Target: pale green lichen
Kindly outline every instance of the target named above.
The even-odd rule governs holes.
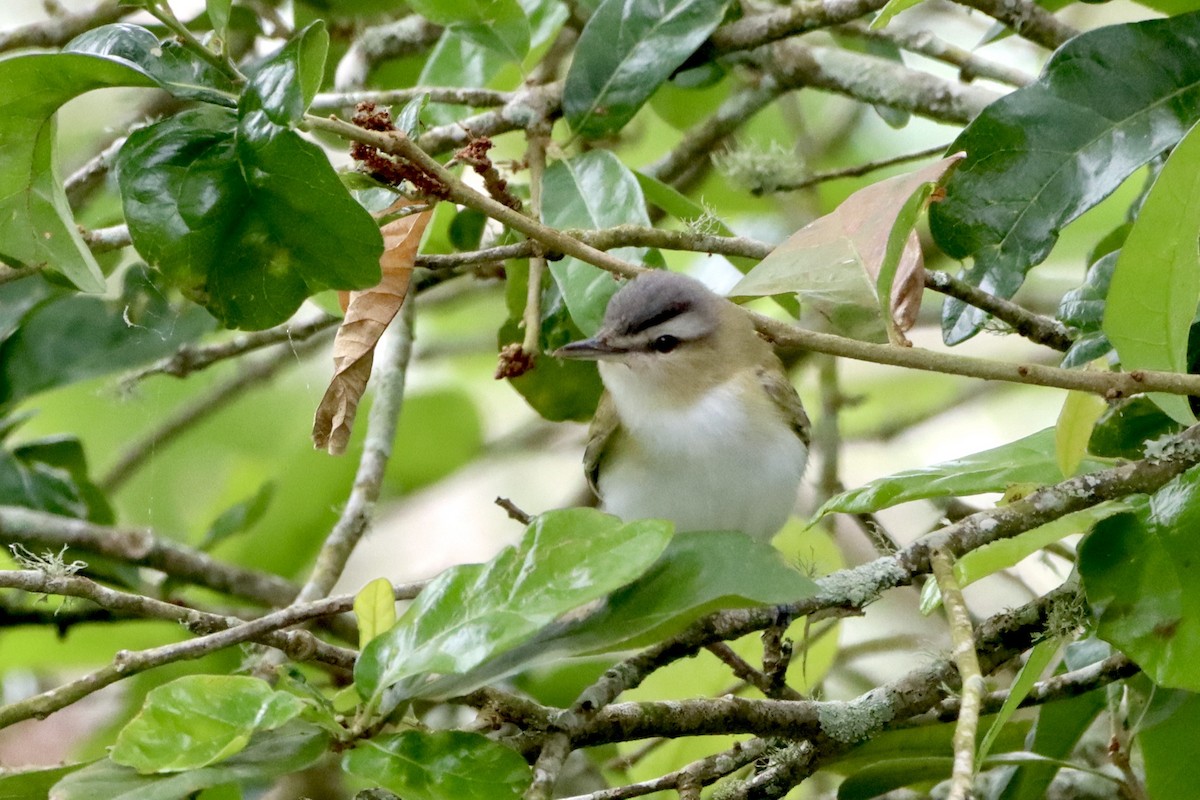
[[[796,154],[786,149],[778,143],[773,143],[769,149],[738,147],[725,152],[715,153],[712,157],[713,165],[732,182],[757,192],[768,193],[800,182],[809,176],[809,171]]]
[[[845,743],[860,742],[894,718],[894,711],[887,698],[873,693],[849,702],[831,701],[821,704],[818,710],[818,719],[824,732],[834,740]]]
[[[909,573],[892,558],[881,558],[850,570],[843,570],[829,574],[820,580],[821,594],[856,608],[860,608],[877,599],[882,589],[900,585],[909,579]]]

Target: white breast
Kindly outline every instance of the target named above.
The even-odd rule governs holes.
[[[645,394],[645,385],[635,379],[624,366],[601,364],[602,373],[629,436],[629,444],[602,463],[598,484],[605,510],[627,520],[652,517],[673,520],[678,530],[739,530],[765,539],[777,532],[791,513],[808,450],[762,392],[744,392],[744,385],[731,381],[712,390],[686,408],[670,407]]]

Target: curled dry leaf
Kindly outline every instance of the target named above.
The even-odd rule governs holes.
[[[315,446],[334,455],[342,454],[346,449],[356,412],[370,376],[375,346],[403,303],[408,291],[418,247],[432,214],[431,209],[399,218],[381,227],[385,248],[380,260],[382,276],[379,284],[371,289],[352,292],[339,296],[346,314],[335,338],[333,355],[335,368],[333,378],[316,411],[312,435]],[[410,202],[400,201],[383,213],[390,214]]]
[[[826,318],[835,331],[854,338],[879,339],[885,334],[875,293],[880,272],[886,262],[888,239],[896,226],[907,226],[908,234],[895,269],[889,303],[896,331],[910,330],[917,317],[924,286],[923,256],[917,235],[912,229],[918,209],[907,209],[909,199],[928,185],[939,183],[964,154],[958,153],[913,172],[886,179],[853,193],[832,212],[813,221],[786,240],[756,266],[729,293],[733,296],[759,296],[789,293],[799,294],[802,305]]]

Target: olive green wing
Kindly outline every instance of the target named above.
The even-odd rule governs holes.
[[[789,425],[804,444],[809,445],[811,438],[811,423],[795,388],[785,374],[776,370],[758,369],[758,378],[768,395],[780,410]]]
[[[603,456],[609,452],[619,426],[619,419],[609,393],[603,392],[589,430],[589,436],[584,455],[584,468],[588,483],[593,492],[599,497],[598,478]]]

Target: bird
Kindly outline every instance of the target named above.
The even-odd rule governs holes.
[[[584,457],[585,475],[603,510],[628,521],[650,518],[672,520],[677,532],[734,530],[765,540],[777,533],[792,512],[809,451],[811,424],[800,399],[773,348],[756,333],[750,316],[694,278],[666,270],[650,270],[628,281],[612,296],[595,336],[565,345],[553,353],[557,358],[595,360],[605,389],[592,422]]]

